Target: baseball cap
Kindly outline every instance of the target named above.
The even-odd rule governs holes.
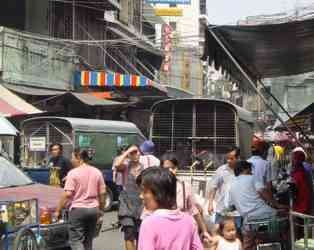
[[[144,154],[153,154],[155,150],[155,144],[151,141],[149,140],[147,140],[143,142],[140,146],[140,151]]]

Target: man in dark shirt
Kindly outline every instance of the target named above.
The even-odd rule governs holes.
[[[65,179],[65,178],[72,167],[71,163],[67,158],[63,156],[63,147],[61,144],[55,143],[50,146],[50,151],[51,157],[48,163],[48,167],[51,169],[57,170],[57,175],[56,172],[50,171],[50,184],[53,185],[59,185],[63,186]],[[51,181],[53,178],[52,179],[51,174],[53,173],[55,175],[54,178],[58,178],[60,180],[54,180],[52,184]]]

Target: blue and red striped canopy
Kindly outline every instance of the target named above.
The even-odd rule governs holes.
[[[116,73],[110,73],[95,71],[80,71],[76,72],[75,79],[75,84],[78,86],[89,87],[87,86],[94,87],[135,87],[133,88],[142,87],[152,87],[153,81],[144,76],[132,75]]]

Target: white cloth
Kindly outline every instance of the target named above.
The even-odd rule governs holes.
[[[160,160],[153,155],[141,155],[140,158],[140,163],[144,166],[144,170],[145,169],[149,167],[159,167],[160,165]]]
[[[218,245],[217,246],[216,250],[241,250],[241,244],[240,240],[237,239],[233,242],[226,241],[223,237],[219,237]]]
[[[226,163],[225,165],[223,165],[217,169],[215,174],[212,178],[210,182],[210,189],[212,190],[216,189],[216,193],[214,199],[216,206],[216,212],[220,214],[223,214],[229,207],[228,208],[229,195],[228,195],[232,181],[233,182],[235,178],[234,170],[230,168]],[[235,212],[231,213],[233,214],[229,214],[229,216],[239,216],[239,213]]]

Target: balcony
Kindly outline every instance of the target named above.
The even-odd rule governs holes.
[[[75,56],[76,58],[75,48],[71,44],[62,42],[50,37],[31,33],[22,32],[4,27],[0,27],[0,72],[2,76],[2,82],[11,84],[53,89],[70,90],[72,87],[71,82],[75,67]]]

